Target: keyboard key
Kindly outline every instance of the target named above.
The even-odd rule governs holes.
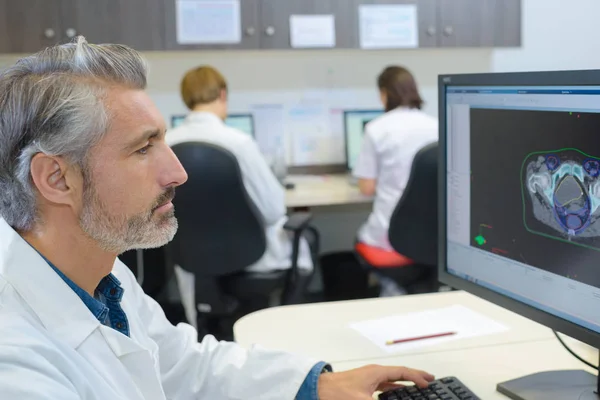
[[[445,378],[441,379],[441,382],[447,385],[450,384],[454,383],[455,380],[452,378]]]

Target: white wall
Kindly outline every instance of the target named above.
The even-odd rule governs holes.
[[[522,30],[523,38],[522,47],[514,49],[500,49],[494,50],[492,58],[492,71],[497,72],[549,70],[580,69],[595,69],[600,68],[600,0],[523,0],[523,23]]]
[[[437,75],[443,73],[476,72],[486,72],[491,70],[492,49],[437,49],[421,50],[379,51],[341,50],[329,51],[239,51],[167,52],[147,53],[151,68],[149,90],[159,102],[159,106],[165,115],[183,109],[183,105],[177,100],[180,79],[187,70],[199,65],[208,64],[217,68],[226,76],[231,90],[232,102],[236,102],[236,93],[243,93],[245,99],[254,92],[325,89],[329,90],[348,89],[359,91],[372,90],[372,98],[377,100],[375,81],[378,74],[386,65],[399,64],[406,66],[415,74],[426,101],[426,111],[432,114],[437,114]],[[363,103],[349,98],[349,103]],[[261,102],[261,98],[257,97],[255,102]],[[170,104],[165,104],[165,97]]]
[[[213,65],[224,73],[234,95],[236,91],[262,91],[298,89],[375,89],[375,80],[378,73],[386,66],[392,64],[400,64],[406,66],[415,74],[428,102],[435,105],[436,99],[426,94],[435,92],[437,75],[441,73],[476,72],[485,72],[490,70],[492,49],[438,49],[424,50],[373,51],[345,50],[325,51],[216,51],[174,52],[150,52],[145,54],[150,63],[149,91],[156,94],[178,94],[178,89],[181,78],[188,69],[205,64]],[[0,56],[0,69],[14,62],[18,56]]]

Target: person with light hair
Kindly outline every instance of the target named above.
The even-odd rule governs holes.
[[[205,64],[186,72],[180,84],[181,98],[190,111],[183,123],[166,133],[166,141],[171,147],[183,143],[198,142],[211,144],[228,151],[234,156],[239,166],[245,190],[261,217],[266,241],[265,251],[259,259],[245,268],[247,272],[261,273],[288,270],[293,266],[293,236],[284,229],[288,220],[285,202],[285,188],[279,181],[263,156],[256,141],[249,135],[224,123],[228,114],[229,98],[228,85],[223,75],[216,69]],[[194,325],[197,320],[197,313],[195,297],[195,276],[183,267],[175,264],[175,272],[181,299],[187,319]],[[299,242],[298,257],[298,269],[309,272],[313,270],[313,257],[316,258],[317,237],[305,230]]]
[[[434,378],[427,373],[402,367],[369,366],[340,373],[321,373],[329,369],[327,364],[306,357],[255,347],[248,349],[207,336],[198,344],[196,331],[188,324],[170,325],[159,305],[144,293],[127,267],[116,256],[129,249],[159,247],[170,241],[178,230],[172,201],[176,187],[186,182],[187,174],[165,141],[165,123],[146,91],[146,63],[136,51],[118,44],[91,45],[80,36],[72,43],[52,47],[22,59],[0,74],[0,395],[1,399],[121,400],[262,399],[368,399],[375,390],[389,387],[391,381],[410,380],[423,387]]]

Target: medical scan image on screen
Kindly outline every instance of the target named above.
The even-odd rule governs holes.
[[[528,156],[523,162],[523,198],[524,222],[527,226],[528,220],[533,217],[554,230],[554,237],[558,240],[564,240],[585,245],[583,238],[600,237],[600,225],[597,212],[600,205],[600,160],[590,156],[577,149],[562,149],[554,152],[535,152]],[[530,231],[533,233],[546,234],[541,232]]]
[[[550,111],[471,109],[471,144],[480,151],[471,154],[472,184],[471,188],[472,220],[471,228],[478,233],[473,239],[473,243],[483,249],[565,276],[571,277],[600,287],[600,275],[594,272],[600,256],[600,222],[597,222],[600,202],[600,181],[598,180],[600,161],[584,151],[600,150],[600,136],[596,133],[600,124],[600,114]],[[544,132],[541,138],[538,132]]]

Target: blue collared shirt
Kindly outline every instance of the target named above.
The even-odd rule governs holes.
[[[125,313],[121,307],[120,303],[123,296],[124,290],[120,285],[120,282],[112,273],[102,279],[95,291],[95,297],[93,297],[77,285],[65,275],[48,260],[44,258],[53,269],[80,298],[93,315],[97,319],[104,325],[108,326],[127,336],[131,335],[130,334],[128,321]]]
[[[93,297],[82,289],[65,275],[48,260],[44,258],[53,269],[80,298],[93,315],[104,325],[109,326],[127,336],[129,336],[129,324],[125,313],[120,306],[120,302],[124,293],[124,289],[120,286],[120,282],[112,273],[102,279],[99,284],[95,292],[95,297]],[[319,376],[324,372],[331,371],[331,366],[324,362],[320,362],[314,366],[307,376],[297,393],[296,400],[319,400],[318,393],[318,384]]]

